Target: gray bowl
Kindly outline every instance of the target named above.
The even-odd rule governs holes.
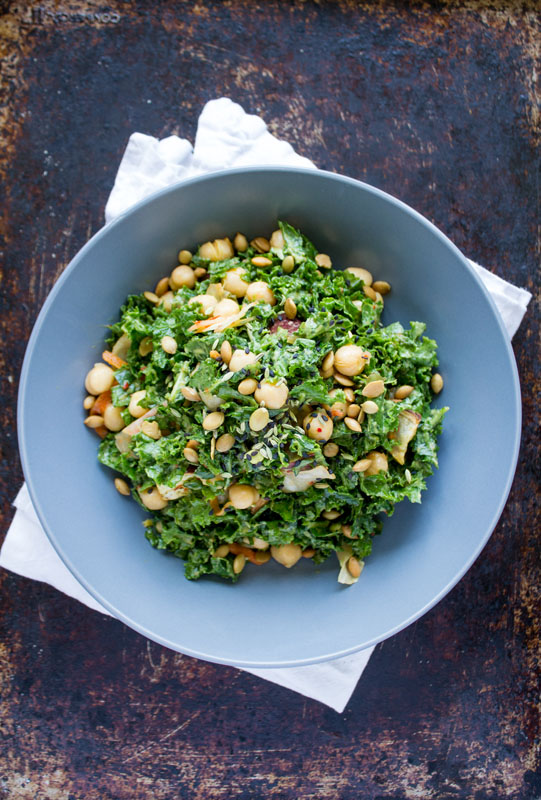
[[[520,430],[520,390],[510,343],[495,308],[472,268],[453,244],[427,220],[401,202],[366,184],[325,172],[282,168],[232,170],[192,180],[154,195],[96,234],[71,262],[51,292],[32,333],[23,366],[19,402],[19,439],[24,471],[35,508],[51,542],[74,575],[110,612],[144,635],[182,653],[235,666],[276,667],[310,664],[343,656],[379,642],[412,623],[439,601],[471,566],[491,534],[506,501],[516,464]],[[106,324],[117,319],[119,308],[128,294],[149,289],[174,266],[179,248],[193,249],[199,242],[241,230],[249,236],[268,235],[279,217],[299,227],[336,265],[363,265],[392,284],[382,321],[426,321],[428,335],[437,339],[445,388],[437,403],[450,406],[440,443],[440,469],[430,480],[421,505],[402,503],[376,540],[360,581],[350,589],[337,584],[335,559],[318,568],[305,560],[290,572],[273,562],[261,569],[246,570],[236,587],[211,579],[188,583],[179,560],[152,549],[144,538],[139,507],[113,490],[112,473],[97,463],[97,438],[83,426],[83,376],[101,353]]]

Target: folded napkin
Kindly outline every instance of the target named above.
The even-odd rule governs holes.
[[[110,222],[137,202],[155,191],[188,178],[221,169],[243,166],[284,165],[316,168],[311,161],[298,155],[288,143],[277,139],[269,133],[265,124],[259,117],[246,114],[242,108],[226,97],[207,102],[200,116],[194,147],[186,140],[173,135],[161,140],[139,133],[132,134],[125,151],[105,211],[106,222]],[[23,485],[15,501],[16,513],[0,553],[0,566],[27,577],[46,582],[92,608],[105,614],[109,613],[74,578],[51,545],[36,516],[27,489]],[[339,712],[343,711],[374,649],[368,648],[356,654],[317,665],[280,669],[251,669],[246,671],[326,704]],[[495,302],[511,338],[519,326],[531,296],[528,292],[510,284],[472,262]]]

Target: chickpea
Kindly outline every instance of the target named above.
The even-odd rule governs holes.
[[[229,489],[229,501],[233,507],[240,510],[248,508],[257,502],[259,498],[259,493],[255,487],[243,484],[233,484]]]
[[[157,422],[153,421],[144,420],[141,427],[141,431],[150,438],[157,440],[157,439],[161,438],[161,431]]]
[[[298,562],[302,556],[302,550],[300,546],[295,544],[284,544],[286,545],[275,546],[271,546],[271,555],[277,562],[288,568],[290,568]]]
[[[163,306],[164,310],[168,313],[172,310],[172,304],[174,297],[173,291],[168,291],[159,298],[158,306],[159,305]]]
[[[245,270],[241,268],[235,269],[227,272],[223,280],[223,285],[224,289],[237,297],[244,297],[248,288],[249,283],[242,279],[245,274]]]
[[[250,302],[265,302],[272,306],[276,305],[276,300],[272,291],[266,282],[262,281],[257,281],[249,284],[245,297]]]
[[[381,471],[388,471],[388,461],[387,457],[384,453],[377,451],[373,451],[366,456],[371,461],[371,465],[363,472],[367,476],[375,475]]]
[[[193,304],[198,303],[202,306],[203,312],[206,316],[210,315],[214,310],[218,302],[217,298],[209,294],[204,294],[192,297],[188,302],[189,306]]]
[[[142,390],[133,393],[130,398],[128,409],[130,414],[134,417],[138,418],[142,416],[148,409],[148,407],[139,405],[140,402],[143,401],[146,395],[146,391]]]
[[[284,238],[281,230],[277,230],[273,231],[270,240],[270,247],[280,250],[285,246]]]
[[[139,489],[139,495],[144,505],[150,510],[160,510],[164,508],[168,505],[168,501],[161,494],[156,486],[147,489],[142,492]]]
[[[233,246],[228,237],[224,239],[216,239],[211,242],[207,242],[201,245],[199,249],[199,253],[200,257],[212,261],[218,261],[234,257],[234,251]]]
[[[338,400],[331,405],[325,405],[324,407],[331,415],[331,417],[341,419],[346,416],[347,410],[347,403],[340,400]],[[330,391],[328,396],[335,397],[340,390],[334,390]]]
[[[193,288],[195,284],[195,277],[193,269],[186,265],[180,265],[173,270],[170,276],[169,281],[170,287],[174,292],[184,286],[189,288]]]
[[[105,409],[103,414],[104,424],[110,431],[119,432],[125,425],[120,409],[110,404]]]
[[[307,415],[303,420],[303,427],[309,438],[319,441],[326,442],[331,438],[333,431],[333,422],[329,415],[323,409],[320,409]]]
[[[348,267],[345,271],[350,273],[354,275],[358,279],[362,280],[365,286],[371,286],[373,281],[373,277],[371,273],[366,269],[353,267]]]
[[[245,252],[248,248],[249,245],[246,236],[240,233],[237,233],[234,238],[234,242],[233,242],[235,249],[239,252]]]
[[[237,302],[231,299],[226,298],[217,303],[214,309],[213,314],[215,316],[231,316],[238,313],[241,310]]]
[[[154,293],[160,298],[169,290],[169,278],[166,276],[159,280],[156,285]]]
[[[278,384],[274,384],[269,381],[265,380],[260,383],[255,391],[254,396],[257,402],[264,403],[265,407],[271,409],[278,409],[283,407],[287,400],[289,392],[287,385],[284,383]]]
[[[244,368],[257,363],[258,361],[257,356],[251,352],[247,353],[243,350],[237,349],[233,353],[228,366],[229,370],[233,372],[236,372]]]
[[[245,395],[249,395],[254,393],[257,387],[257,381],[252,378],[247,378],[240,382],[237,388],[240,394]],[[92,398],[92,405],[94,401],[94,398]]]
[[[354,376],[360,374],[363,370],[368,360],[366,352],[360,347],[356,345],[351,344],[340,347],[335,353],[334,366],[341,374],[348,376]]]
[[[184,249],[179,252],[178,257],[179,263],[182,265],[189,265],[192,259],[192,253],[188,250]]]
[[[153,351],[153,342],[151,337],[144,337],[139,344],[138,351],[141,356],[144,357]]]
[[[324,446],[323,451],[324,455],[329,458],[334,457],[338,454],[339,448],[337,444],[330,442]]]
[[[85,380],[85,387],[89,394],[96,396],[111,389],[115,379],[113,370],[108,365],[101,363],[97,363],[87,374]]]

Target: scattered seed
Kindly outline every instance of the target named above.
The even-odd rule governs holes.
[[[241,573],[245,566],[246,562],[246,558],[244,554],[240,553],[236,555],[236,556],[233,562],[233,570],[235,574]]]
[[[176,340],[172,337],[167,335],[162,338],[160,343],[163,350],[167,353],[173,355],[176,353],[178,346]]]
[[[238,388],[239,393],[243,395],[248,395],[253,394],[256,389],[258,385],[257,381],[252,378],[247,378],[239,383]]]
[[[374,398],[380,396],[385,390],[384,382],[381,380],[374,380],[366,384],[362,391],[362,396],[369,398]]]
[[[378,300],[377,299],[376,292],[369,286],[365,284],[364,284],[362,288],[365,295],[374,301]]]
[[[327,457],[334,457],[339,453],[339,448],[337,444],[330,442],[323,447],[323,454]]]
[[[334,520],[340,517],[342,513],[336,510],[329,510],[323,512],[322,515],[325,519],[330,520]]]
[[[411,483],[412,477],[411,473],[409,469],[406,469],[405,471],[405,475],[407,483]]]
[[[224,558],[230,553],[228,544],[224,544],[219,546],[213,554],[214,559],[215,558]]]
[[[341,530],[342,534],[348,538],[353,538],[352,533],[352,528],[350,525],[342,524],[341,526]]]
[[[257,267],[266,267],[272,265],[272,260],[266,257],[262,256],[256,256],[251,259],[252,264]]]
[[[104,421],[103,416],[99,415],[90,415],[84,420],[84,424],[91,429],[95,429],[104,425]]]
[[[364,412],[369,415],[377,413],[379,409],[378,405],[372,400],[368,400],[363,403],[361,407]]]
[[[121,495],[128,496],[131,494],[130,489],[127,483],[122,479],[118,477],[114,479],[114,485],[116,489]]]
[[[213,349],[209,352],[209,356],[213,359],[215,360],[220,359],[220,352],[217,352],[219,351]]]
[[[371,459],[366,458],[358,461],[351,467],[354,472],[363,472],[368,469],[372,462]]]
[[[297,314],[297,307],[295,303],[292,299],[288,297],[285,302],[284,306],[284,310],[287,318],[291,320],[295,319]]]
[[[396,391],[394,395],[394,399],[401,400],[407,398],[413,391],[414,387],[409,385],[401,385]]]
[[[362,569],[361,563],[352,555],[347,562],[347,568],[350,573],[352,577],[357,578],[360,576]]]
[[[196,450],[190,447],[186,446],[183,451],[183,454],[187,461],[193,464],[199,463],[199,458],[198,454]]]
[[[264,237],[255,237],[250,243],[253,248],[259,253],[268,252],[270,249],[270,242]]]
[[[295,263],[293,256],[289,255],[283,259],[282,264],[283,273],[287,274],[291,273],[294,269]]]
[[[96,398],[92,395],[89,395],[84,399],[83,404],[83,408],[87,411],[91,409],[95,402]]]
[[[382,295],[386,295],[391,289],[391,285],[386,281],[377,281],[371,284],[374,291],[379,293]]]
[[[435,394],[439,394],[442,391],[444,383],[442,376],[438,373],[435,373],[432,377],[430,383],[432,390]]]
[[[184,386],[180,390],[185,399],[194,402],[200,401],[200,396],[196,390],[190,387]]]
[[[334,381],[346,387],[350,387],[355,385],[353,381],[349,378],[336,371],[334,373]]]
[[[228,340],[224,340],[222,344],[220,349],[220,353],[221,357],[225,364],[229,364],[232,356],[232,349],[231,345]]]
[[[355,432],[361,432],[362,430],[360,423],[355,419],[348,417],[347,416],[344,420],[345,425],[352,431]]]
[[[327,254],[320,253],[316,256],[315,260],[318,266],[325,269],[329,269],[333,266],[330,258]]]
[[[254,411],[251,415],[249,419],[249,425],[252,431],[256,432],[261,430],[266,427],[269,421],[269,413],[267,409],[262,406]]]
[[[334,362],[334,351],[330,350],[324,358],[321,367],[322,371],[326,372],[330,370],[332,375],[332,370]]]
[[[347,416],[353,418],[357,418],[361,410],[361,408],[358,404],[354,403],[353,403],[348,406],[347,411]]]
[[[225,453],[229,451],[233,446],[235,442],[235,437],[228,433],[227,433],[220,436],[216,441],[216,450],[221,453]]]
[[[216,429],[222,425],[224,421],[225,417],[223,412],[215,411],[206,415],[202,422],[202,426],[204,430],[211,431]]]

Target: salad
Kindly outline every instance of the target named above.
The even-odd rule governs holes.
[[[404,498],[417,503],[437,462],[437,442],[446,408],[431,408],[431,401],[442,389],[435,341],[424,336],[425,324],[412,321],[408,329],[396,322],[384,326],[380,319],[389,285],[358,266],[335,270],[330,259],[287,222],[281,222],[269,239],[259,236],[250,241],[242,234],[201,244],[196,253],[181,249],[178,265],[150,291],[128,297],[117,322],[111,326],[103,363],[95,364],[86,376],[85,424],[100,435],[99,461],[121,475],[113,480],[119,493],[131,496],[152,514],[143,524],[149,543],[182,559],[188,580],[211,574],[236,582],[248,562],[261,567],[272,558],[289,568],[305,557],[319,564],[336,553],[340,583],[356,583],[385,516]]]

